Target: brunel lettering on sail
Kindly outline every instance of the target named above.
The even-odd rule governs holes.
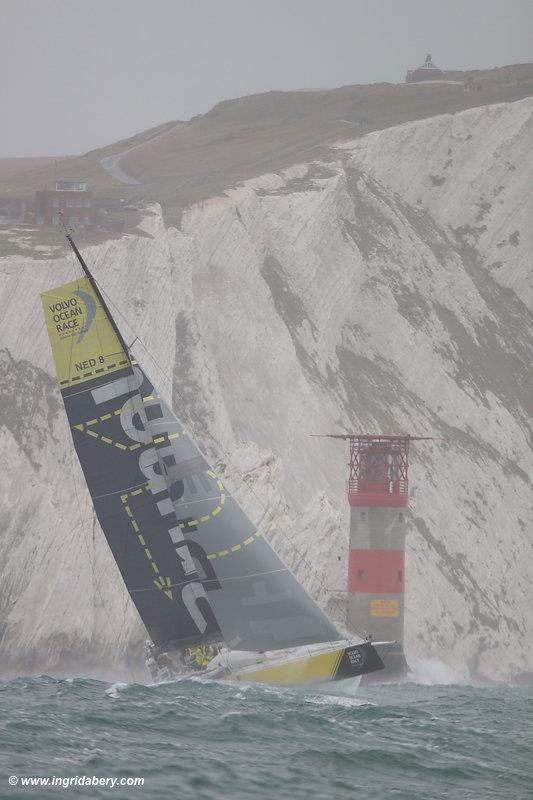
[[[126,355],[95,292],[86,278],[44,293],[43,304],[59,381],[75,445],[93,501],[96,513],[133,601],[155,643],[176,646],[224,640],[232,647],[248,650],[265,650],[338,639],[339,633],[265,541],[213,471],[172,410],[164,402],[140,366]],[[56,321],[55,317],[82,308],[82,313]]]

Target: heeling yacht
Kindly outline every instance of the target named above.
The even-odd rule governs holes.
[[[74,443],[100,524],[132,599],[151,639],[148,645],[148,664],[155,679],[202,673],[215,678],[280,685],[311,686],[319,690],[353,694],[362,675],[384,667],[371,643],[360,638],[347,640],[313,600],[239,506],[130,352],[102,295],[70,233],[66,237],[84,273],[76,280],[41,294],[59,384]],[[205,660],[192,664],[190,655],[202,653]]]

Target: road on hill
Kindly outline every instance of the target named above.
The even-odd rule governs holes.
[[[122,158],[131,152],[166,136],[178,128],[183,126],[187,123],[179,122],[172,127],[122,151],[105,157],[100,160],[101,165],[112,178],[124,184],[131,185],[140,185],[142,182],[125,172],[120,165]]]

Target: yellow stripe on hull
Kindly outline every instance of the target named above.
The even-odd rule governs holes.
[[[307,656],[256,670],[245,671],[232,676],[231,680],[238,680],[262,683],[273,685],[288,685],[305,684],[333,679],[343,654],[345,647],[336,650]]]

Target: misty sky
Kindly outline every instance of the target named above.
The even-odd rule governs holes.
[[[171,119],[185,119],[204,112],[222,99],[274,89],[316,88],[381,81],[401,82],[407,69],[420,65],[428,51],[441,68],[475,69],[533,60],[533,0],[0,0],[0,157],[77,154],[104,145]]]

